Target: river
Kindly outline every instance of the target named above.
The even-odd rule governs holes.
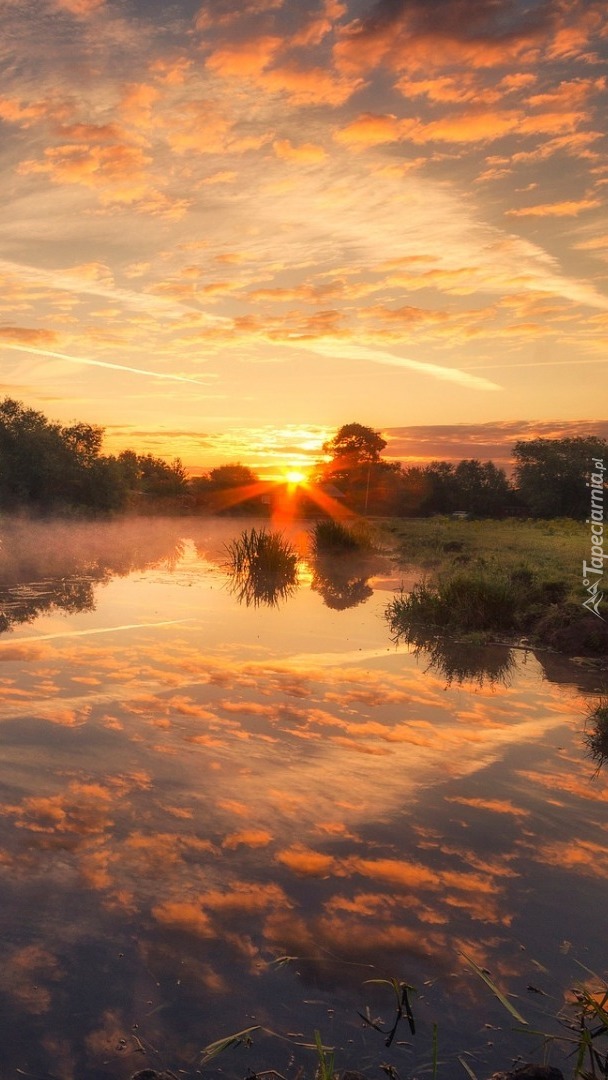
[[[315,1031],[335,1052],[336,1069],[356,1068],[368,1075],[466,1077],[463,1061],[479,1080],[515,1059],[542,1060],[542,1037],[527,1033],[478,974],[482,968],[531,1029],[568,1035],[560,1017],[574,986],[605,970],[605,902],[608,871],[608,785],[585,743],[585,717],[600,688],[598,673],[550,654],[487,648],[432,656],[392,642],[383,611],[404,576],[388,558],[336,573],[301,558],[297,587],[269,604],[240,596],[226,569],[225,544],[252,522],[187,518],[116,523],[0,525],[2,751],[0,785],[2,1076],[59,1077],[63,1080],[124,1080],[140,1068],[171,1069],[178,1076],[235,1076],[275,1068],[284,1078],[315,1074]],[[404,1015],[386,1046],[397,1012],[393,981],[407,983],[415,1033]],[[201,1051],[216,1039],[255,1029],[208,1064]],[[550,1060],[565,1069],[563,1045],[554,1043]],[[293,530],[293,542],[304,552],[306,524]]]

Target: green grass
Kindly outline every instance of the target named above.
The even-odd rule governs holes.
[[[582,608],[584,593],[581,576],[582,561],[588,550],[589,538],[586,526],[570,520],[528,521],[509,519],[502,521],[462,521],[440,516],[428,519],[389,520],[382,523],[385,534],[391,537],[395,557],[403,568],[419,567],[424,576],[410,592],[394,598],[385,611],[393,636],[414,642],[420,631],[462,635],[483,634],[489,640],[526,634],[533,644],[547,646],[571,656],[582,655],[602,657],[608,653],[608,623]]]
[[[354,554],[372,551],[376,548],[369,529],[365,523],[357,524],[348,527],[330,518],[316,523],[311,534],[311,552],[314,557],[326,555]]]
[[[580,568],[588,547],[588,530],[585,525],[568,519],[537,521],[516,519],[494,520],[457,520],[444,516],[422,519],[388,519],[382,522],[382,530],[390,541],[402,566],[413,566],[437,573],[457,567],[492,571],[514,566],[529,567],[542,580],[564,580],[568,586],[568,596],[580,602]]]
[[[544,613],[549,605],[563,600],[566,592],[566,584],[559,581],[541,581],[534,572],[522,566],[508,570],[490,572],[484,569],[461,569],[445,572],[435,581],[417,583],[409,594],[403,593],[392,600],[387,607],[386,614],[394,637],[406,630],[417,627],[433,628],[443,631],[480,632],[507,632],[528,630],[536,619]]]

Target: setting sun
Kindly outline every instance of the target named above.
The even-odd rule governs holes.
[[[288,483],[294,485],[299,485],[305,483],[307,479],[306,475],[302,472],[296,469],[292,469],[285,472],[285,477]]]

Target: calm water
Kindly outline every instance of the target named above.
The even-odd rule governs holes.
[[[0,685],[2,700],[1,827],[1,1075],[122,1080],[143,1067],[168,1068],[185,1077],[200,1075],[201,1049],[214,1040],[257,1024],[252,1046],[229,1050],[202,1071],[237,1076],[271,1067],[293,1077],[299,1065],[314,1075],[314,1031],[336,1049],[336,1063],[382,1077],[381,1065],[393,1065],[400,1078],[431,1076],[432,1024],[438,1023],[440,1078],[463,1077],[462,1054],[480,1079],[518,1055],[540,1061],[540,1038],[513,1032],[515,1023],[462,958],[463,952],[487,970],[532,1027],[555,1031],[566,988],[587,976],[580,963],[605,971],[605,885],[608,875],[608,786],[585,751],[584,718],[599,676],[548,656],[490,649],[440,665],[391,642],[382,611],[403,577],[388,561],[336,573],[302,562],[298,589],[275,606],[240,603],[223,567],[223,543],[240,533],[242,522],[186,520],[118,525],[3,527]],[[358,1013],[389,1029],[394,1017],[392,990],[365,980],[398,978],[414,985],[415,1036],[402,1020],[391,1047]],[[471,665],[471,678],[452,677],[465,663]]]

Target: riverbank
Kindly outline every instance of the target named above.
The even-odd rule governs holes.
[[[422,568],[421,578],[414,588],[395,597],[386,610],[393,636],[414,642],[420,633],[457,634],[475,645],[493,642],[525,643],[533,647],[548,647],[570,657],[585,657],[600,663],[608,657],[608,623],[600,601],[597,613],[583,606],[588,597],[581,572],[588,546],[588,528],[583,524],[567,519],[540,521],[513,519],[499,520],[459,520],[439,516],[426,519],[387,519],[378,524],[400,567],[406,570]]]

